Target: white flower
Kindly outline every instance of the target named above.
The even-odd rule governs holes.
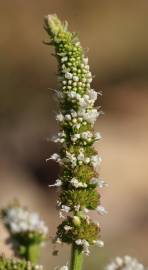
[[[67,93],[68,97],[72,99],[77,97],[77,93],[75,91],[71,91]]]
[[[75,241],[76,245],[82,245],[82,241],[83,240],[79,239]]]
[[[122,266],[123,262],[122,258],[118,257],[116,257],[115,260],[116,263],[119,267]]]
[[[21,207],[11,207],[6,210],[6,214],[4,218],[4,223],[10,227],[10,230],[13,235],[13,233],[32,232],[37,232],[42,234],[45,236],[47,235],[48,231],[48,229],[44,222],[44,221],[41,220],[38,214],[34,212],[30,212],[26,209]]]
[[[99,179],[94,177],[90,180],[90,184],[92,184],[96,185],[100,188],[108,187],[108,185],[103,179]]]
[[[59,154],[55,153],[51,155],[51,157],[46,159],[46,163],[48,160],[54,160],[60,163],[61,163],[61,159]]]
[[[83,239],[82,242],[83,249],[83,253],[88,256],[90,254],[89,247],[90,245],[87,240]]]
[[[92,179],[91,177],[90,184],[96,185],[97,183],[98,185],[98,178],[93,177]]]
[[[88,58],[83,58],[83,63],[86,64],[88,63]]]
[[[71,208],[68,206],[59,204],[61,205],[59,205],[61,208],[59,212],[59,217],[61,218],[65,218],[65,215],[64,217],[63,213],[67,213],[70,212]]]
[[[59,154],[55,153],[51,155],[50,159],[54,160],[58,160],[60,158]]]
[[[61,62],[66,62],[68,59],[68,57],[66,56],[61,58]]]
[[[72,164],[72,167],[75,167],[77,162],[77,160],[74,154],[69,153],[71,152],[66,151],[66,160]]]
[[[96,246],[101,248],[102,247],[104,246],[104,242],[101,240],[97,240],[95,243]]]
[[[59,211],[59,218],[65,219],[64,218],[66,217],[64,216],[62,211]]]
[[[93,136],[92,132],[89,131],[85,131],[84,133],[83,131],[81,135],[84,140],[88,140],[92,138]]]
[[[67,72],[65,74],[65,78],[68,79],[72,79],[73,77],[73,75],[71,73]]]
[[[57,143],[61,142],[59,143],[64,143],[65,141],[65,139],[66,135],[64,131],[61,132],[60,133],[59,131],[58,136],[53,136],[52,139],[53,142]]]
[[[73,186],[77,188],[78,186],[79,188],[79,182],[76,178],[72,178],[70,181],[70,182]]]
[[[72,178],[70,181],[70,182],[72,185],[73,186],[76,188],[82,187],[86,188],[87,186],[87,184],[85,183],[80,182],[80,181],[75,178]]]
[[[20,226],[17,224],[12,222],[11,224],[10,222],[10,227],[12,232],[15,233],[19,233],[20,231]],[[7,223],[8,223],[8,222],[7,221]]]
[[[88,94],[91,100],[96,101],[97,99],[97,93],[94,89],[90,89],[88,92]]]
[[[58,207],[61,206],[61,201],[57,200],[57,205]]]
[[[87,81],[89,83],[91,83],[92,82],[92,78],[88,78]]]
[[[104,215],[108,213],[107,211],[103,206],[99,205],[96,209],[96,210],[100,215]]]
[[[64,121],[64,117],[63,114],[59,113],[61,114],[59,114],[56,116],[56,120],[60,122]]]
[[[65,225],[64,227],[65,231],[68,231],[72,229],[72,227],[71,226]]]
[[[86,164],[90,163],[90,158],[88,157],[86,157],[84,161],[85,165]]]
[[[102,138],[100,133],[98,132],[95,133],[95,138],[96,140],[100,140]]]
[[[57,238],[56,241],[57,244],[61,244],[62,242],[60,238]]]
[[[66,114],[65,116],[65,120],[69,120],[67,121],[71,120],[71,115],[70,114]]]
[[[85,66],[86,74],[89,69],[89,65],[85,65]]]
[[[95,124],[94,123],[99,115],[99,111],[98,113],[97,109],[92,109],[87,112],[83,113],[83,116],[85,120],[91,124]]]
[[[53,186],[57,187],[60,187],[62,185],[62,181],[59,179],[57,179],[55,183],[56,184],[49,185],[49,187],[55,187]]]
[[[70,211],[70,207],[65,205],[62,205],[61,207],[61,211],[68,213]]]
[[[75,134],[71,137],[71,139],[74,143],[75,142],[79,139],[80,139],[80,135],[81,134],[77,133]]]
[[[90,251],[89,252],[89,247],[90,245],[88,241],[84,239],[79,239],[75,241],[76,245],[78,245],[79,247],[79,245],[83,247],[83,252],[85,255],[89,255]]]
[[[105,270],[120,270],[118,269],[123,270],[146,270],[146,268],[142,265],[144,264],[139,263],[137,259],[135,258],[133,258],[129,256],[124,256],[123,258],[117,257],[109,264],[106,266]]]
[[[98,165],[99,167],[102,161],[102,158],[98,155],[95,155],[91,157],[91,162],[94,168],[96,168]]]
[[[79,104],[81,108],[85,108],[90,107],[91,104],[92,106],[92,101],[89,96],[90,95],[85,94],[85,95],[79,98]]]
[[[98,186],[99,188],[108,187],[108,185],[103,179],[99,179],[98,182]]]

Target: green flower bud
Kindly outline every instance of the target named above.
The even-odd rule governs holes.
[[[73,221],[74,225],[79,226],[81,223],[81,221],[79,217],[77,216],[73,216]]]

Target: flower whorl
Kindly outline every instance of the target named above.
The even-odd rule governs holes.
[[[93,127],[97,118],[102,112],[95,108],[94,104],[97,99],[98,92],[91,88],[92,75],[89,69],[88,60],[84,55],[84,52],[76,35],[67,30],[67,23],[62,24],[56,15],[48,15],[45,19],[45,29],[49,35],[51,40],[50,44],[55,47],[55,55],[58,61],[59,90],[57,93],[59,104],[59,112],[56,117],[59,124],[60,130],[57,137],[53,138],[54,142],[61,143],[61,149],[60,154],[54,154],[48,159],[52,159],[59,163],[62,169],[62,173],[53,186],[61,187],[61,191],[58,202],[58,206],[60,209],[60,216],[65,220],[58,226],[57,236],[58,242],[72,243],[82,250],[85,254],[89,254],[89,246],[95,244],[100,247],[103,246],[103,241],[99,240],[100,236],[100,229],[99,225],[92,221],[87,214],[91,210],[96,210],[101,214],[105,213],[105,209],[100,204],[100,194],[97,192],[96,187],[102,188],[107,184],[99,178],[95,168],[101,163],[101,158],[97,153],[93,146],[94,142],[101,139],[100,133],[94,133]],[[69,213],[69,216],[65,217],[64,213]]]

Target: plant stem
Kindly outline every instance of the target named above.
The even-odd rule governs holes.
[[[73,244],[72,246],[71,257],[71,261],[70,270],[80,270],[82,269],[83,257],[82,251],[77,246]]]
[[[32,262],[33,263],[37,263],[39,258],[40,249],[40,245],[34,244],[32,244],[28,246],[27,249],[26,254],[26,258],[27,260]]]

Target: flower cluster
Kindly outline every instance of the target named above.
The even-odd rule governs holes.
[[[43,266],[42,265],[38,265],[32,264],[32,263],[28,261],[28,262],[24,260],[8,259],[2,256],[0,258],[0,270],[43,270]]]
[[[137,259],[135,258],[133,258],[129,256],[124,256],[123,258],[119,257],[116,257],[111,263],[106,266],[105,270],[146,270],[146,268],[142,265],[144,264],[139,263]]]
[[[40,249],[47,239],[48,229],[43,220],[42,221],[37,213],[28,211],[25,207],[21,207],[18,202],[14,202],[7,207],[1,210],[1,217],[3,221],[4,224],[8,230],[10,234],[10,238],[12,246],[15,252],[15,255],[27,260],[29,260],[32,262],[37,262],[40,253]],[[24,268],[27,269],[29,268]]]
[[[3,220],[4,224],[8,227],[12,235],[13,234],[32,233],[37,233],[42,235],[44,239],[46,237],[48,233],[48,229],[43,220],[41,220],[38,214],[34,212],[30,212],[26,209],[22,207],[18,206],[13,206],[15,207],[9,207],[3,210]]]
[[[75,168],[77,165],[88,164],[93,167],[96,168],[98,164],[99,166],[102,160],[100,156],[98,155],[91,155],[91,153],[88,153],[88,155],[84,155],[86,154],[84,148],[78,148],[80,149],[75,148],[75,149],[77,153],[74,153],[74,149],[70,149],[71,151],[72,152],[65,150],[67,151],[63,152],[63,157],[59,157],[61,156],[55,153],[49,158],[52,159],[58,162],[59,164],[64,166],[65,167],[70,167]]]
[[[55,153],[47,160],[51,159],[57,162],[62,168],[62,173],[52,186],[61,187],[61,193],[58,200],[57,205],[60,210],[59,216],[65,220],[58,226],[57,237],[57,243],[63,242],[70,243],[75,245],[87,255],[89,254],[89,247],[94,244],[99,247],[103,247],[103,241],[100,240],[100,226],[91,220],[87,213],[91,210],[96,210],[100,215],[108,213],[104,207],[100,205],[100,195],[96,188],[103,188],[107,185],[104,180],[100,179],[98,174],[96,168],[100,166],[102,159],[95,150],[93,144],[102,138],[99,132],[95,133],[93,127],[96,120],[102,113],[100,107],[95,107],[95,103],[100,92],[96,92],[91,86],[93,77],[89,67],[88,60],[85,55],[77,36],[67,30],[67,23],[62,24],[56,15],[48,15],[45,19],[45,29],[49,35],[51,40],[50,44],[55,46],[55,55],[57,58],[59,66],[58,72],[59,82],[59,90],[56,92],[59,103],[59,111],[56,117],[60,128],[58,135],[53,137],[53,142],[61,144],[61,150],[59,154]]]

